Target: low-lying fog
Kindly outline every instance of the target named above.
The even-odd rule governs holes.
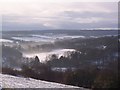
[[[96,30],[92,31],[77,31],[73,30],[69,31],[64,31],[64,30],[62,31],[37,31],[33,32],[31,31],[27,32],[21,31],[20,33],[18,32],[4,32],[2,35],[3,39],[0,39],[0,43],[1,42],[6,45],[9,46],[17,48],[21,51],[24,57],[33,58],[36,56],[38,56],[41,62],[45,61],[47,58],[48,57],[53,54],[56,54],[58,57],[63,56],[67,53],[69,52],[76,51],[73,49],[66,49],[66,46],[63,50],[63,47],[62,49],[58,48],[52,48],[52,46],[46,46],[44,47],[44,44],[48,44],[50,43],[54,44],[55,41],[70,39],[69,40],[71,39],[78,38],[86,39],[84,38],[96,38],[100,36],[115,35],[116,35],[117,32],[115,31],[94,31]],[[35,49],[36,46],[41,46],[39,45],[43,45],[42,47],[39,47]],[[46,51],[42,50],[43,49],[44,49],[45,47]],[[41,52],[40,50],[41,48]]]
[[[49,56],[54,54],[57,55],[58,58],[62,56],[68,55],[66,54],[68,53],[76,50],[72,49],[57,49],[59,48],[43,51],[45,50],[41,51],[33,50],[31,51],[29,48],[29,46],[36,47],[36,45],[42,45],[52,43],[56,42],[54,41],[63,40],[77,38],[85,38],[85,36],[80,35],[76,35],[62,34],[64,33],[60,34],[61,33],[57,34],[49,33],[44,33],[43,35],[39,34],[40,35],[36,34],[26,34],[28,35],[20,34],[21,35],[17,34],[13,34],[15,35],[10,34],[10,36],[8,35],[3,35],[3,37],[7,37],[8,38],[4,38],[0,40],[0,42],[1,42],[7,45],[8,46],[14,46],[19,47],[20,45],[23,49],[24,47],[24,50],[21,50],[21,51],[23,55],[23,57],[30,58],[35,58],[33,57],[38,56],[40,60],[40,62],[44,62],[44,61],[49,59],[46,59],[50,57]],[[43,48],[38,48],[41,49]]]

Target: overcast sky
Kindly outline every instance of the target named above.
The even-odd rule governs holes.
[[[0,12],[2,12],[2,26],[3,30],[36,30],[55,29],[74,29],[93,28],[117,28],[118,26],[118,3],[116,2],[80,2],[76,1],[68,2],[49,2],[46,0],[45,1],[47,2],[41,2],[37,0],[25,0],[24,2],[21,0],[9,0],[13,2],[3,2],[2,7],[4,7]]]

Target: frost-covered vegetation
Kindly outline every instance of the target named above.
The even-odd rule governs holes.
[[[46,88],[52,90],[49,88],[72,88],[72,90],[73,90],[77,89],[75,88],[83,90],[88,90],[86,89],[73,86],[67,85],[57,83],[42,81],[43,80],[38,80],[30,78],[17,77],[9,75],[4,74],[0,74],[0,77],[2,77],[2,82],[0,82],[0,88],[9,88],[11,90],[11,88],[21,88],[19,89],[24,88],[39,88],[37,89],[42,88]]]

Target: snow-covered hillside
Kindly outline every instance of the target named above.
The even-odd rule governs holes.
[[[0,74],[0,87],[5,88],[74,88],[72,89],[77,88],[79,88],[81,90],[86,90],[86,89],[79,87],[67,85],[56,83],[44,81],[32,79],[33,78],[26,78],[13,76],[4,74]]]

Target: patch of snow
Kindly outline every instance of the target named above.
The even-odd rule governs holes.
[[[51,54],[56,54],[58,57],[59,59],[62,55],[63,56],[68,52],[72,52],[77,50],[73,49],[56,49],[58,50],[54,50],[50,52],[46,52],[38,53],[33,53],[27,54],[29,53],[23,53],[23,55],[24,57],[33,58],[36,56],[38,56],[42,63],[43,62],[44,62],[48,56],[53,55]]]
[[[2,79],[0,79],[1,81],[0,82],[0,86],[3,88],[78,88],[82,90],[86,90],[84,88],[80,87],[67,85],[56,83],[50,82],[39,80],[34,79],[30,78],[26,78],[13,76],[4,74],[0,74],[0,77],[2,77]]]
[[[90,38],[99,38],[96,36],[90,36]]]
[[[4,39],[0,39],[0,42],[6,42],[13,43],[13,41],[12,40]]]
[[[31,41],[34,42],[55,42],[53,40],[44,38],[34,37],[12,37],[12,39],[17,40],[29,42]]]
[[[74,68],[68,68],[64,67],[64,68],[59,67],[56,67],[52,68],[53,71],[64,72],[68,70],[69,69],[70,69],[73,71],[77,69],[73,67]]]
[[[64,34],[50,35],[40,35],[34,34],[30,36],[23,36],[19,37],[21,36],[13,37],[12,38],[12,39],[17,40],[24,41],[29,42],[27,41],[38,42],[50,42],[54,43],[56,40],[60,39],[61,40],[66,39],[79,38],[85,38],[85,36],[75,35],[68,35]]]

